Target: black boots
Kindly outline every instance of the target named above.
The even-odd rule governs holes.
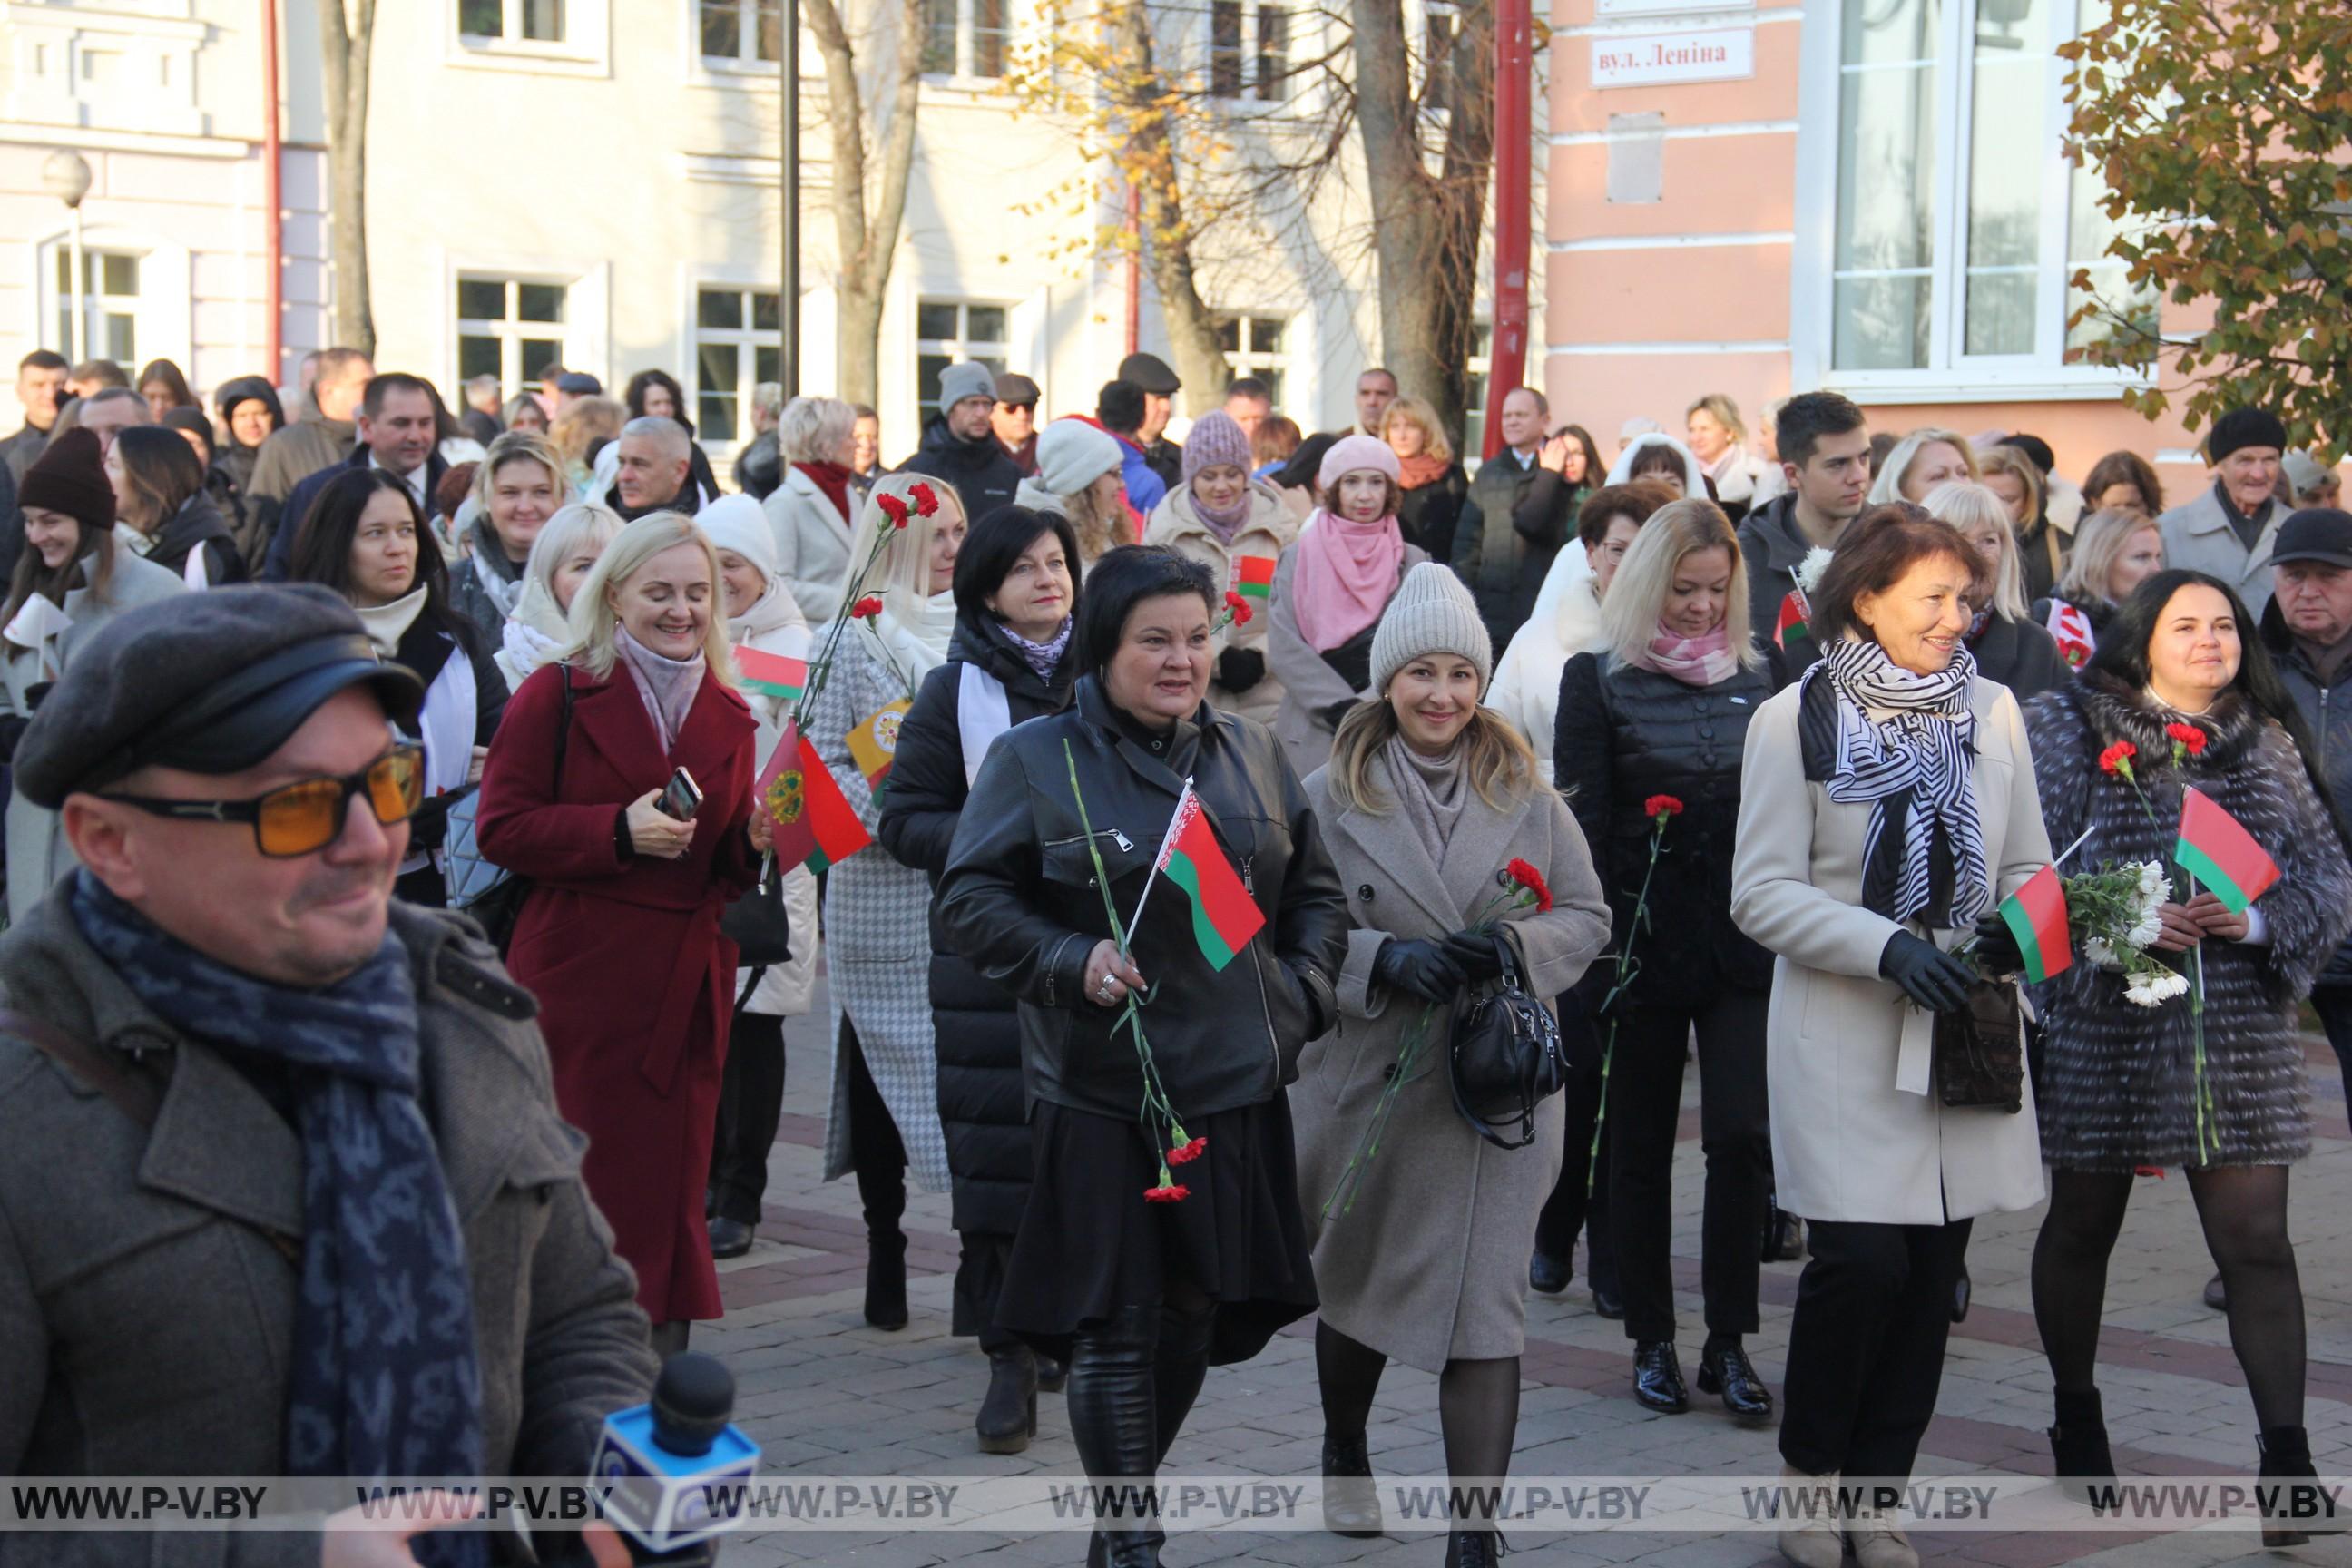
[[[1637,1342],[1634,1363],[1634,1397],[1645,1407],[1664,1413],[1680,1413],[1687,1410],[1688,1401],[1675,1344],[1670,1341]]]
[[[2306,1429],[2302,1426],[2263,1427],[2258,1439],[2261,1452],[2260,1479],[2263,1483],[2284,1483],[2261,1499],[2263,1517],[2263,1542],[2267,1549],[2305,1544],[2313,1533],[2337,1534],[2347,1528],[2326,1489],[2314,1484],[2298,1486],[2297,1482],[2315,1482],[2316,1473],[2309,1450]]]
[[[1745,1424],[1759,1424],[1769,1420],[1774,1407],[1772,1395],[1756,1373],[1738,1339],[1730,1338],[1718,1342],[1712,1334],[1703,1352],[1696,1386],[1701,1394],[1720,1396],[1728,1413]]]
[[[864,1306],[865,1322],[875,1328],[890,1331],[902,1330],[908,1324],[906,1265],[906,1237],[894,1226],[887,1232],[869,1231],[869,1251]]]
[[[1026,1345],[1017,1345],[990,1352],[991,1381],[974,1425],[981,1452],[1005,1455],[1023,1453],[1035,1435],[1038,1375],[1036,1360]]]
[[[1456,1531],[1450,1532],[1444,1562],[1446,1568],[1493,1568],[1507,1550],[1500,1531]]]
[[[2077,1392],[2060,1389],[2055,1393],[2056,1424],[2048,1430],[2053,1456],[2053,1468],[2063,1492],[2103,1514],[2116,1500],[2116,1472],[2104,1422],[2103,1403],[2096,1389]]]
[[[1357,1539],[1376,1538],[1383,1534],[1383,1517],[1370,1463],[1367,1439],[1361,1434],[1350,1439],[1324,1438],[1321,1454],[1321,1468],[1324,1480],[1322,1511],[1326,1530],[1339,1535]]]
[[[1543,1251],[1539,1246],[1531,1255],[1529,1269],[1530,1288],[1540,1294],[1558,1295],[1564,1291],[1570,1279],[1572,1268],[1572,1255],[1556,1255]]]
[[[1065,1391],[1071,1426],[1080,1461],[1089,1479],[1146,1482],[1153,1477],[1198,1395],[1205,1375],[1215,1309],[1211,1305],[1192,1312],[1173,1308],[1120,1308],[1106,1321],[1082,1325],[1075,1336]],[[1146,1485],[1120,1487],[1106,1500],[1118,1513],[1098,1522],[1087,1561],[1106,1568],[1158,1568],[1164,1534],[1157,1525],[1156,1500]]]

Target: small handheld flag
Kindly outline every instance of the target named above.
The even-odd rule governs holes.
[[[2181,821],[2174,859],[2233,913],[2242,912],[2279,879],[2281,871],[2270,856],[2227,809],[2191,786],[2184,790]]]
[[[2000,905],[1999,913],[2019,946],[2027,977],[2032,984],[2041,984],[2072,966],[2067,909],[2063,885],[2053,868],[2045,866]]]
[[[1241,555],[1234,560],[1234,589],[1244,596],[1261,599],[1269,598],[1276,564],[1275,557],[1258,555]]]
[[[894,763],[900,722],[912,705],[902,700],[892,702],[866,717],[848,731],[845,743],[869,788],[879,789]]]
[[[758,801],[776,822],[773,849],[778,874],[804,864],[814,872],[822,871],[871,845],[871,837],[811,742],[789,723],[755,786]]]
[[[1154,878],[1163,869],[1192,900],[1194,938],[1213,968],[1222,972],[1265,924],[1263,912],[1234,870],[1202,809],[1202,804],[1188,778],[1153,868]],[[1150,889],[1149,881],[1136,909],[1138,921]]]
[[[808,668],[805,659],[740,647],[734,651],[738,668],[746,688],[787,703],[799,701],[807,688]]]
[[[1791,633],[1803,634],[1808,633],[1809,605],[1801,589],[1792,589],[1784,596],[1779,611],[1774,635],[1776,644],[1785,648],[1788,637]]]

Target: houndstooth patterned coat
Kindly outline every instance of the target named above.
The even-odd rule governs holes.
[[[833,1180],[852,1171],[847,1070],[841,1048],[843,1016],[853,1021],[868,1070],[896,1124],[912,1176],[928,1191],[948,1191],[950,1178],[938,1108],[936,1047],[929,990],[930,887],[923,871],[898,863],[877,841],[831,868],[826,877],[825,925],[834,1066],[825,1149],[824,1180]],[[845,742],[849,729],[884,706],[908,697],[906,684],[883,659],[873,638],[854,626],[842,639],[832,676],[808,709],[808,736],[870,834],[879,816],[871,793]]]
[[[2182,995],[2149,1010],[2125,1000],[2121,976],[2082,959],[2034,994],[2046,1026],[2039,1108],[2044,1158],[2056,1169],[2119,1173],[2139,1167],[2284,1164],[2310,1153],[2309,1085],[2294,1024],[2294,1006],[2352,921],[2352,868],[2292,739],[2230,691],[2198,721],[2210,737],[2203,755],[2176,770],[2163,726],[2179,717],[2094,675],[2033,699],[2026,712],[2044,819],[2053,844],[2062,847],[2093,828],[2069,868],[2092,868],[2112,860],[2155,860],[2180,878],[2173,863],[2184,784],[2192,784],[2233,815],[2282,868],[2282,879],[2255,903],[2268,929],[2264,943],[2204,942],[2206,1072],[2215,1110],[2210,1162],[2200,1158],[2193,1110],[2194,1060],[2189,1001]],[[2127,741],[2154,819],[2126,780],[2102,773],[2097,756],[2116,741]]]

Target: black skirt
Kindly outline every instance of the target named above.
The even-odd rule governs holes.
[[[1316,1310],[1318,1300],[1297,1189],[1288,1100],[1279,1098],[1187,1122],[1186,1131],[1207,1140],[1203,1154],[1171,1173],[1190,1193],[1181,1203],[1150,1203],[1143,1194],[1160,1181],[1158,1154],[1138,1121],[1040,1102],[1031,1121],[1035,1172],[998,1304],[996,1322],[1055,1358],[1067,1360],[1073,1331],[1121,1307],[1158,1305],[1171,1279],[1196,1285],[1218,1304],[1210,1363],[1227,1365],[1254,1358],[1279,1329]]]

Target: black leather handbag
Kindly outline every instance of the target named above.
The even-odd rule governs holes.
[[[1936,1014],[1933,1026],[1932,1069],[1938,1100],[1944,1107],[1958,1109],[1996,1109],[2013,1115],[2021,1110],[2025,1066],[2022,1043],[2022,1016],[2016,985],[1979,979],[1971,985],[1968,1005],[1961,1009]]]
[[[1500,1149],[1528,1147],[1536,1139],[1536,1111],[1543,1100],[1564,1089],[1570,1075],[1558,1025],[1550,1011],[1525,989],[1513,946],[1501,933],[1491,935],[1500,963],[1500,978],[1486,984],[1455,1019],[1448,1058],[1454,1108],[1478,1135]]]
[[[783,875],[770,859],[763,863],[761,882],[730,903],[722,913],[720,932],[739,946],[738,965],[764,968],[784,963],[791,960],[791,930],[782,890]]]

